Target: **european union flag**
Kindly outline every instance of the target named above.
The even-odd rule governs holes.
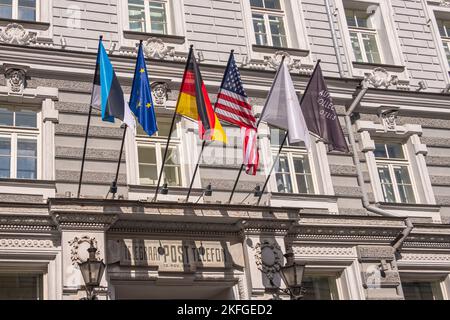
[[[137,118],[139,123],[147,134],[151,136],[158,130],[156,120],[153,101],[152,100],[151,90],[142,46],[142,42],[139,47],[139,48],[135,72],[130,100],[130,108]]]

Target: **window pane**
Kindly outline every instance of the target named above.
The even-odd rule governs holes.
[[[280,0],[264,0],[265,6],[265,8],[272,9],[281,9]]]
[[[253,23],[256,41],[257,45],[268,45],[267,38],[266,30],[264,22],[264,18],[263,15],[258,14],[254,14],[252,15],[253,19]]]
[[[359,62],[363,62],[363,58],[360,44],[359,43],[358,37],[357,33],[353,32],[350,32],[350,37],[352,46],[356,61]]]
[[[158,178],[158,173],[156,161],[156,152],[154,147],[138,147],[139,174],[140,178],[140,184],[145,185],[156,185]]]
[[[388,144],[386,145],[387,149],[389,158],[401,159],[405,159],[404,152],[403,154],[403,149],[401,144]]]
[[[180,164],[178,152],[178,149],[174,148],[170,148],[168,152],[167,157],[166,163],[164,169],[165,178],[165,182],[169,185],[176,186],[180,186],[181,184],[181,178],[180,180],[181,175]],[[163,156],[166,149],[162,147],[161,151]]]
[[[276,180],[278,192],[283,192],[292,193],[293,191],[290,175],[288,160],[286,156],[280,156],[280,157],[275,167],[276,176]]]
[[[443,44],[446,55],[449,66],[450,66],[450,43],[448,42],[443,42]]]
[[[11,140],[8,138],[0,137],[0,178],[10,178],[10,172],[11,152]]]
[[[43,292],[42,291],[42,278],[40,275],[24,274],[0,274],[0,300],[35,300],[42,299]]]
[[[328,277],[321,277],[305,276],[303,280],[302,285],[306,290],[303,300],[332,300],[331,290]]]
[[[165,6],[163,3],[153,2],[149,2],[150,12],[150,14],[151,32],[155,33],[166,34],[167,32],[166,13]]]
[[[269,16],[269,20],[270,28],[272,36],[273,46],[282,47],[287,47],[286,37],[284,25],[282,17],[274,16]]]
[[[12,1],[14,0],[0,0],[0,18],[4,18],[11,19],[12,17]]]
[[[15,126],[18,127],[23,127],[36,128],[37,126],[37,116],[36,112],[28,110],[18,110],[17,112],[16,110],[16,115]]]
[[[32,140],[18,139],[17,146],[18,150],[17,151],[17,179],[37,179],[37,142]]]
[[[13,108],[1,107],[0,108],[0,125],[9,126],[13,126],[14,124],[14,113],[12,109]]]
[[[363,11],[355,11],[355,15],[357,27],[362,28],[368,28],[370,27],[369,22],[369,16],[367,12]]]
[[[389,171],[387,167],[379,167],[378,170],[380,180],[383,193],[384,199],[387,202],[395,202],[395,196],[391,177]]]
[[[148,164],[155,164],[156,166],[156,152],[154,147],[139,147],[138,150],[138,157],[139,163]]]
[[[18,12],[18,19],[22,20],[35,21],[36,19],[36,0],[19,0],[18,5],[19,3]]]
[[[264,7],[263,2],[263,0],[250,0],[250,1],[251,6],[258,7],[264,8],[262,7]]]
[[[133,31],[146,32],[145,23],[145,17],[144,0],[129,0],[129,27],[131,31]]]
[[[433,293],[433,284],[430,282],[403,282],[402,284],[405,300],[437,300]]]
[[[357,27],[356,21],[355,19],[354,12],[355,11],[346,9],[345,12],[347,21],[347,25],[350,27]]]
[[[407,167],[395,167],[394,169],[396,180],[398,185],[398,189],[402,203],[415,203],[415,199],[411,181],[410,178],[409,172]]]
[[[296,172],[296,179],[298,188],[300,193],[314,193],[313,181],[312,180],[311,172],[308,159],[306,157],[304,158],[294,157],[293,159],[295,174]]]
[[[375,35],[371,34],[363,34],[362,36],[365,50],[366,52],[367,61],[370,63],[381,63],[381,58],[379,52],[377,43]]]

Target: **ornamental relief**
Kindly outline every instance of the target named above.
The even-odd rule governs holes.
[[[283,256],[282,251],[280,247],[276,242],[272,242],[268,240],[262,240],[262,242],[257,244],[254,249],[255,251],[255,260],[257,267],[262,273],[266,275],[270,282],[272,282],[274,278],[275,274],[279,272],[283,262]]]
[[[88,257],[88,252],[87,250],[90,246],[91,241],[93,242],[93,246],[98,249],[98,243],[95,237],[84,236],[80,238],[76,237],[72,240],[68,242],[71,247],[71,260],[73,265],[77,267],[79,263],[86,261]],[[96,258],[100,260],[100,253],[97,249],[96,254]]]
[[[292,249],[294,256],[316,255],[333,256],[344,256],[353,257],[357,255],[353,247],[346,247],[340,246],[342,247],[332,246],[308,246],[301,245],[297,246],[293,246]]]
[[[41,239],[25,239],[4,238],[0,239],[0,248],[54,248],[54,245],[53,240],[45,239],[47,240]]]
[[[32,34],[21,25],[17,23],[10,23],[5,28],[1,29],[0,34],[0,42],[9,43],[9,44],[26,45],[32,43],[36,41],[36,34]]]
[[[364,79],[368,84],[373,86],[375,88],[379,88],[383,87],[387,89],[388,88],[392,85],[397,85],[399,82],[398,76],[394,75],[390,75],[384,68],[379,67],[374,69],[371,73],[365,73],[365,79]]]

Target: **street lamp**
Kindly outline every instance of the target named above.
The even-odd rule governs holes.
[[[95,287],[99,287],[105,268],[105,264],[104,264],[103,260],[98,260],[95,256],[97,250],[94,246],[92,239],[90,242],[90,246],[87,250],[89,254],[89,258],[85,261],[81,263],[79,263],[79,267],[81,271],[85,284],[87,295],[87,300],[96,300],[97,298],[93,292]]]
[[[302,283],[305,267],[305,263],[298,263],[294,261],[294,254],[291,252],[289,252],[284,255],[287,260],[285,266],[280,268],[280,273],[287,288],[287,289],[281,291],[290,295],[291,300],[298,300],[302,299],[305,293],[305,288],[302,287]]]

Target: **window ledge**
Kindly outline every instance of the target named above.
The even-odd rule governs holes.
[[[29,21],[27,20],[10,19],[0,18],[0,26],[6,26],[12,23],[16,23],[21,25],[25,28],[33,29],[38,30],[48,30],[50,27],[50,23],[44,22]]]
[[[150,33],[131,31],[123,31],[124,36],[126,39],[141,40],[146,40],[153,37],[161,39],[164,42],[178,44],[184,44],[186,40],[184,36],[172,35],[163,34],[155,33]]]
[[[385,202],[380,202],[378,203],[381,209],[408,209],[416,211],[423,210],[434,210],[439,211],[441,206],[440,205],[420,204],[399,203]]]
[[[306,57],[310,54],[310,50],[300,49],[282,47],[268,46],[266,46],[253,44],[252,47],[253,51],[255,52],[270,53],[274,53],[278,51],[282,51],[286,52],[291,55],[296,56]]]
[[[399,65],[383,64],[373,63],[359,62],[353,61],[352,63],[353,67],[358,68],[372,70],[376,68],[383,68],[391,72],[398,72],[400,73],[405,71],[405,66]]]

